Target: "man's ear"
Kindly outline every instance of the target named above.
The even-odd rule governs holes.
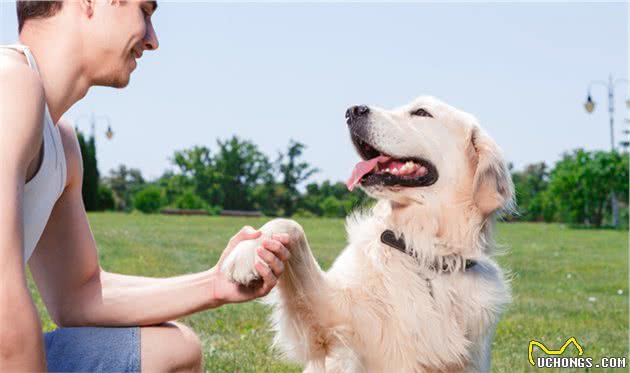
[[[486,216],[500,209],[511,209],[513,204],[514,188],[510,173],[502,154],[497,144],[479,127],[475,126],[472,131],[471,136],[470,143],[473,160],[472,165],[476,167],[473,179],[473,201],[482,214]]]

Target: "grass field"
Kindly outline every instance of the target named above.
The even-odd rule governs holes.
[[[517,372],[534,371],[527,361],[528,342],[532,339],[538,340],[551,349],[558,349],[570,337],[575,337],[583,347],[585,356],[592,356],[596,361],[603,356],[628,356],[628,232],[605,230],[573,230],[557,224],[537,224],[516,223],[498,225],[498,242],[510,250],[497,260],[512,273],[513,302],[499,324],[493,346],[493,372]],[[152,216],[131,214],[99,213],[89,215],[98,246],[102,266],[109,271],[150,276],[170,276],[204,270],[215,263],[229,238],[243,225],[259,226],[267,219],[239,218]],[[271,335],[267,330],[267,308],[256,303],[225,306],[188,317],[183,321],[198,332],[203,342],[206,371],[214,372],[298,372],[300,367],[277,360],[269,347]],[[331,219],[298,219],[305,229],[314,252],[322,267],[328,268],[345,244],[344,221]],[[35,291],[35,297],[46,331],[55,328]],[[542,353],[536,350],[536,357]]]

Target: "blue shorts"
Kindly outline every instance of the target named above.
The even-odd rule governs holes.
[[[140,327],[78,327],[76,328],[61,328],[44,334],[48,371],[53,372],[140,372],[141,365],[140,336]]]

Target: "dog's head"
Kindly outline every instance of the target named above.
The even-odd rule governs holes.
[[[481,128],[473,116],[450,106],[432,97],[421,97],[408,104],[392,111],[372,106],[353,106],[347,110],[346,117],[353,144],[362,160],[356,165],[348,182],[349,190],[359,185],[369,194],[378,199],[387,199],[402,204],[420,203],[433,205],[437,208],[456,205],[467,209],[474,208],[483,218],[512,205],[513,186],[508,168],[499,147]]]

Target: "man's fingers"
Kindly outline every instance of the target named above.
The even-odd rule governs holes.
[[[272,239],[279,241],[283,244],[283,245],[288,246],[290,241],[290,237],[289,234],[285,233],[278,233],[272,235]]]
[[[288,249],[279,241],[274,239],[270,240],[271,239],[266,239],[262,241],[262,246],[266,249],[270,251],[279,259],[284,262],[288,260],[291,255]]]
[[[269,293],[270,290],[275,286],[277,282],[277,278],[270,269],[260,262],[256,262],[255,267],[258,272],[262,276],[263,283],[259,291],[259,296],[263,296]]]
[[[276,277],[280,276],[284,270],[284,263],[280,260],[272,253],[264,248],[261,247],[257,248],[257,253],[261,258],[271,269],[271,270]]]

